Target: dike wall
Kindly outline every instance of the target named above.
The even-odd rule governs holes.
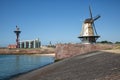
[[[55,55],[55,49],[53,48],[47,48],[43,49],[45,48],[33,49],[9,49],[5,48],[7,49],[0,49],[0,54],[53,54],[54,53]]]
[[[58,44],[57,43],[55,52],[56,54],[56,59],[62,59],[74,56],[87,53],[100,50],[110,49],[114,47],[114,45],[108,44]]]

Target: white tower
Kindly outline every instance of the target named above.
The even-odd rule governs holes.
[[[99,37],[96,31],[94,21],[98,19],[99,17],[100,19],[100,15],[99,15],[94,18],[93,19],[92,14],[90,6],[89,5],[90,17],[92,18],[85,19],[84,24],[83,22],[82,30],[79,37],[77,38],[80,38],[82,42],[82,43],[87,44],[96,43],[96,41],[100,36]]]

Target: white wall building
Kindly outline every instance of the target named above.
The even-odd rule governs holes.
[[[19,43],[19,47],[22,48],[40,48],[41,44],[40,40],[38,39],[40,38],[33,40],[28,40],[20,41]]]

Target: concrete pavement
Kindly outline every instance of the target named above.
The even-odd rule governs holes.
[[[18,76],[10,80],[120,80],[120,54],[111,53],[105,52],[92,52],[94,53],[90,53],[77,56],[62,60],[53,64],[47,66],[37,70],[31,72],[23,75]]]

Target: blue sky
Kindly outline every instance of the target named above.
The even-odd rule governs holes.
[[[50,40],[53,44],[56,43],[60,43],[58,42],[65,43],[71,42],[75,43],[79,43],[81,41],[77,38],[80,34],[81,28],[84,20],[87,18],[89,18],[89,8],[88,10],[89,5],[91,5],[93,16],[100,14],[101,16],[102,17],[95,21],[95,25],[98,33],[101,37],[97,40],[99,41],[106,40],[114,42],[119,41],[120,41],[120,0],[0,0],[0,46],[6,46],[9,44],[14,44],[15,42],[16,37],[14,33],[13,32],[15,29],[16,25],[18,25],[21,31],[22,31],[20,35],[20,40],[29,40],[39,38],[41,41],[43,45],[49,44]]]

